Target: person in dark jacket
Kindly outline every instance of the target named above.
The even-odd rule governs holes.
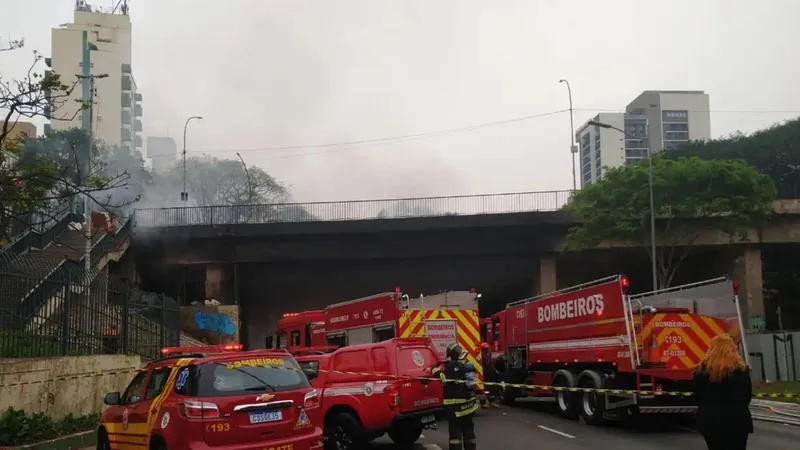
[[[476,450],[476,439],[474,430],[473,415],[479,408],[475,393],[475,387],[467,384],[467,366],[466,362],[467,352],[456,344],[450,344],[447,348],[446,353],[448,360],[432,368],[432,374],[441,379],[444,389],[443,395],[446,415],[448,420],[449,450]]]
[[[694,373],[694,396],[698,405],[696,417],[698,430],[703,436],[709,450],[746,450],[749,434],[753,433],[753,423],[749,408],[752,397],[752,384],[748,368],[740,355],[736,342],[728,334],[715,337],[711,342],[707,354]]]

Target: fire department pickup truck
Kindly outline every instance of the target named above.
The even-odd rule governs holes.
[[[394,292],[388,292],[330,305],[325,310],[325,331],[328,345],[340,347],[371,342],[375,343],[396,337],[427,337],[431,339],[440,360],[446,360],[445,349],[450,344],[456,342],[468,353],[467,360],[475,366],[479,379],[477,386],[482,390],[483,370],[481,363],[479,327],[479,310],[478,305],[481,295],[473,289],[469,291],[450,291],[428,296],[411,298],[396,288]]]
[[[98,449],[148,448],[152,450],[205,450],[209,449],[240,450],[317,450],[323,448],[320,414],[320,391],[312,388],[293,357],[283,351],[260,350],[240,352],[241,345],[162,348],[164,358],[148,363],[144,369],[137,373],[124,391],[106,394],[105,403],[110,406],[103,412],[98,432]]]
[[[322,392],[321,408],[327,449],[361,449],[365,443],[386,433],[398,445],[410,445],[418,440],[424,428],[435,428],[435,416],[442,412],[443,398],[442,383],[430,381],[430,368],[440,360],[429,338],[395,338],[383,342],[348,346],[327,354],[306,355],[298,356],[297,361],[311,381],[311,385]]]

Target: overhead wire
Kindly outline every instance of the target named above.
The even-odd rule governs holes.
[[[459,133],[536,119],[569,112],[569,108],[542,113],[526,115],[513,118],[451,128],[435,131],[375,138],[334,142],[328,143],[263,147],[187,150],[187,153],[202,154],[234,153],[245,152],[274,152],[292,150],[325,149],[318,152],[307,152],[282,155],[252,158],[253,161],[280,159],[327,154],[345,151],[350,151],[377,145],[386,145],[424,139],[433,138],[449,134]],[[688,112],[703,113],[765,114],[800,114],[800,110],[691,110]],[[624,113],[624,110],[595,108],[574,108],[573,110],[578,112],[613,113]],[[151,158],[167,157],[172,155],[158,155]]]

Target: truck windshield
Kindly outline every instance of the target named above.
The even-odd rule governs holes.
[[[200,367],[198,385],[198,396],[223,396],[248,394],[255,391],[269,392],[291,390],[308,387],[309,383],[301,368],[293,358],[261,358],[239,361],[203,363]]]

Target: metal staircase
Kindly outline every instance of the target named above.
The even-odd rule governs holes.
[[[91,271],[86,273],[84,261],[87,238],[82,232],[69,229],[68,225],[73,219],[73,214],[67,214],[54,223],[51,228],[41,235],[50,235],[50,243],[45,239],[39,239],[39,247],[28,244],[34,241],[25,235],[0,252],[0,324],[17,328],[26,328],[32,318],[41,316],[42,307],[64,290],[66,286],[82,278],[87,283],[91,283],[95,275],[101,271],[110,260],[119,260],[129,246],[132,219],[120,225],[115,232],[97,232],[91,237],[90,250]],[[52,310],[57,308],[44,308]]]

